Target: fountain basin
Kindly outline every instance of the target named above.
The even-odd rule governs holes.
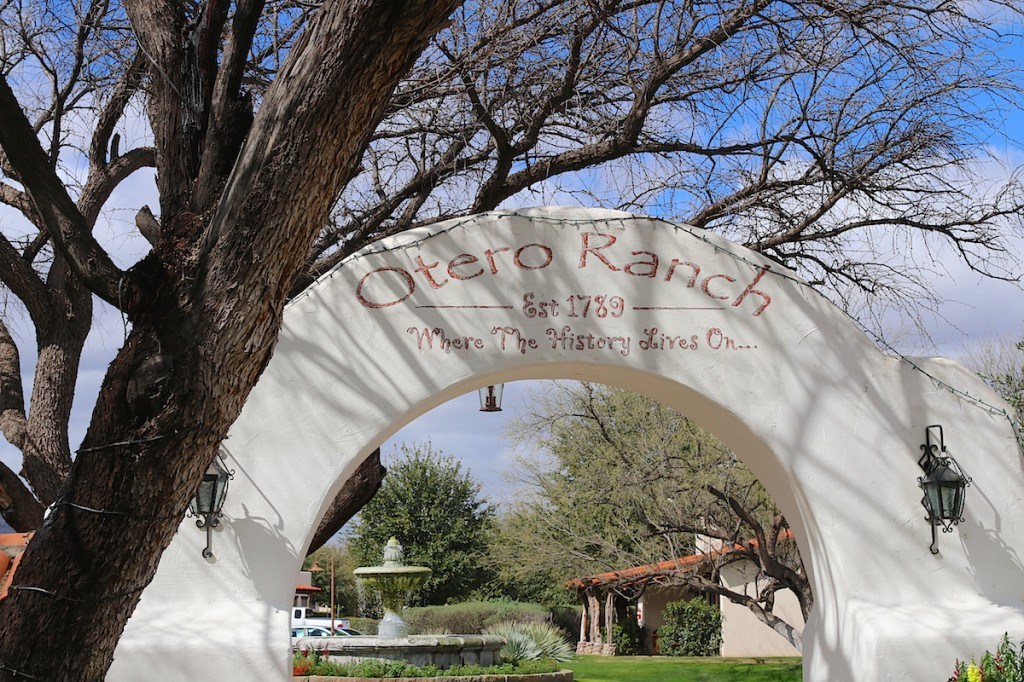
[[[505,642],[505,638],[495,635],[413,635],[399,638],[372,636],[336,637],[311,637],[298,639],[294,646],[297,651],[315,650],[330,660],[341,663],[352,663],[367,660],[401,660],[420,667],[431,664],[442,669],[456,665],[473,664],[488,666],[500,664],[500,651]]]

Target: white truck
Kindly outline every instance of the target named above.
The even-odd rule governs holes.
[[[317,614],[306,607],[292,607],[291,616],[291,627],[294,628],[304,626],[318,626],[330,630],[332,625],[332,619],[321,614]],[[349,620],[335,617],[333,621],[334,628],[349,628],[350,624]]]

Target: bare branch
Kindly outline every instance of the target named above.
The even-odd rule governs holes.
[[[112,305],[118,306],[118,287],[123,275],[92,235],[88,225],[70,197],[63,183],[55,174],[44,151],[40,146],[30,125],[5,78],[0,77],[0,139],[0,143],[9,161],[16,170],[55,244],[66,256],[79,277],[92,291]]]

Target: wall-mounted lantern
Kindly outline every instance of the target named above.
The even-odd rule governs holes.
[[[503,384],[498,384],[479,389],[480,411],[485,412],[497,412],[502,410],[501,405],[503,389]]]
[[[222,465],[219,453],[203,478],[195,495],[190,502],[188,515],[196,518],[196,524],[198,528],[206,528],[207,536],[206,546],[201,553],[205,559],[213,556],[211,549],[212,529],[218,526],[222,508],[226,495],[229,481],[234,477],[234,470],[228,470]]]
[[[930,549],[933,554],[938,554],[937,539],[937,528],[940,524],[945,532],[952,532],[952,527],[963,521],[962,515],[966,488],[971,482],[955,459],[949,455],[945,447],[943,430],[941,425],[926,426],[926,441],[921,447],[924,452],[918,463],[925,472],[924,476],[918,478],[918,483],[924,492],[924,496],[921,501],[928,513],[927,519],[931,525],[932,539]]]

